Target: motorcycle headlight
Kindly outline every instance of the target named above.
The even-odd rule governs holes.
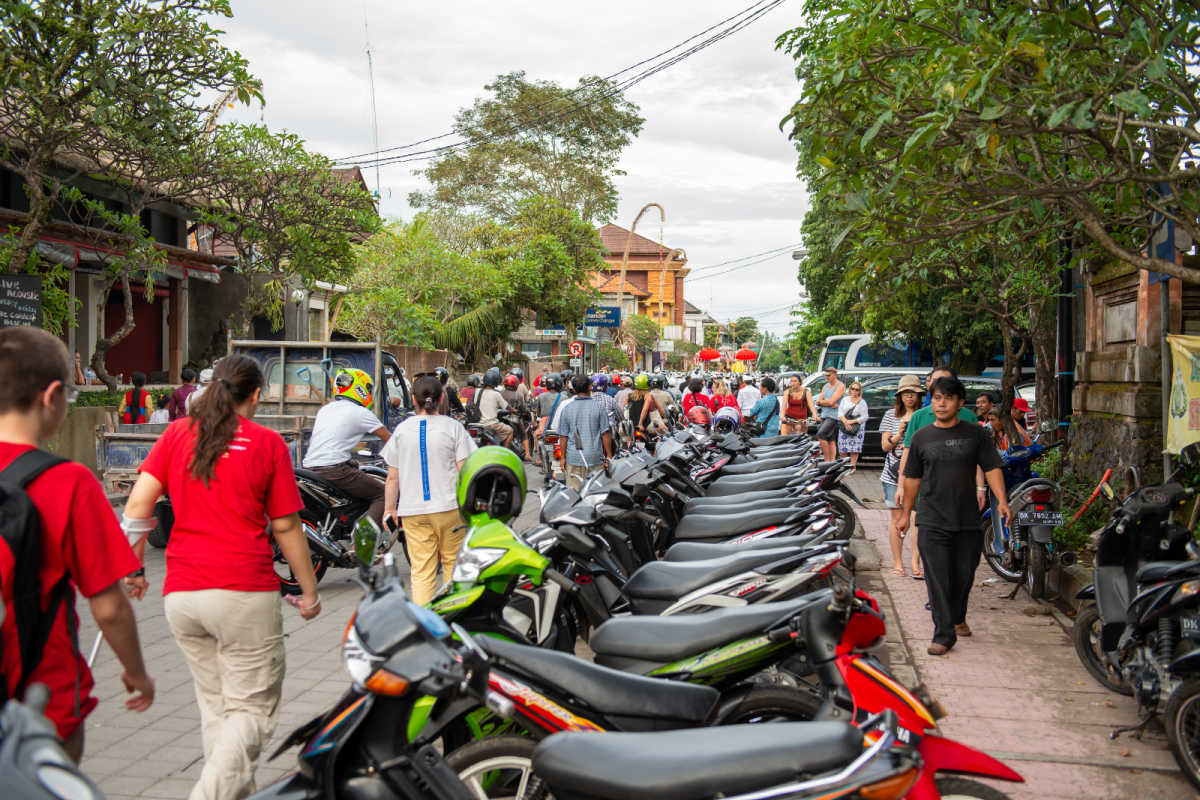
[[[507,550],[500,548],[464,548],[459,554],[452,575],[452,580],[456,583],[475,583],[478,579],[483,570],[495,563],[506,554]]]
[[[367,681],[375,671],[377,666],[382,660],[372,654],[365,648],[354,627],[353,617],[345,633],[342,647],[343,663],[354,684],[360,688],[364,687]]]
[[[1176,590],[1172,599],[1172,603],[1178,602],[1190,597],[1193,597],[1200,593],[1200,580],[1193,580],[1182,583]]]

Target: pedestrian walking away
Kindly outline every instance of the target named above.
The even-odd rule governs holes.
[[[591,396],[591,382],[586,374],[573,375],[571,379],[575,394],[571,402],[560,409],[555,431],[565,437],[562,464],[568,485],[577,490],[590,472],[604,466],[614,451],[614,439],[611,430],[607,408]]]
[[[234,354],[219,361],[208,389],[192,406],[191,416],[171,423],[146,458],[125,507],[126,524],[151,523],[156,499],[165,492],[171,497],[175,520],[166,552],[166,573],[162,587],[166,620],[192,674],[200,715],[204,764],[189,800],[241,799],[253,791],[255,769],[262,750],[275,731],[285,670],[285,653],[279,582],[275,570],[272,537],[300,586],[302,595],[286,597],[306,621],[320,614],[321,604],[310,555],[298,514],[302,506],[288,447],[278,432],[252,422],[261,397],[263,374],[254,359]],[[126,579],[130,590],[140,597],[149,588],[145,576]]]
[[[714,413],[722,408],[728,407],[737,410],[739,418],[742,416],[736,396],[730,390],[727,383],[723,380],[717,380],[714,385],[714,393],[712,399],[712,409]]]
[[[120,663],[127,709],[143,712],[154,702],[155,686],[144,665],[134,613],[121,581],[141,567],[98,481],[87,467],[40,451],[37,444],[54,436],[62,426],[75,390],[69,353],[57,338],[37,328],[11,327],[0,330],[0,480],[8,487],[22,487],[24,493],[7,489],[0,510],[1,550],[11,549],[0,568],[0,579],[6,600],[0,630],[0,676],[6,697],[22,698],[26,686],[40,682],[50,691],[45,711],[70,757],[78,763],[84,750],[84,720],[97,706],[91,669],[77,645],[76,590],[87,599],[87,608]]]
[[[361,471],[353,457],[355,449],[366,435],[373,434],[386,444],[390,436],[389,431],[371,410],[373,399],[373,381],[365,371],[357,369],[340,369],[333,377],[334,399],[320,408],[315,418],[309,445],[303,460],[303,467],[314,472],[325,480],[353,496],[370,501],[369,517],[381,526],[384,506],[384,486],[382,481]]]
[[[125,393],[119,408],[120,419],[123,424],[141,424],[149,422],[153,409],[153,398],[143,388],[148,380],[143,372],[134,372],[131,377],[132,388]]]
[[[904,505],[897,526],[902,533],[908,529],[914,501],[920,501],[917,507],[918,545],[925,568],[926,586],[935,630],[928,651],[931,655],[944,655],[955,645],[958,637],[972,635],[966,619],[970,591],[982,551],[983,535],[979,525],[980,502],[989,486],[995,497],[997,513],[1006,524],[1009,514],[1000,460],[988,433],[979,425],[959,419],[958,415],[965,401],[965,389],[959,379],[947,376],[936,379],[931,388],[931,408],[936,420],[912,437],[906,455],[904,472],[905,494]],[[980,473],[987,485],[976,482]]]
[[[704,382],[698,378],[693,378],[687,384],[687,392],[682,396],[681,406],[684,414],[687,415],[695,405],[701,405],[710,412],[714,411],[711,397],[703,392],[704,387]]]
[[[417,379],[412,389],[417,413],[400,424],[382,451],[388,470],[385,506],[387,517],[399,517],[403,525],[412,575],[412,601],[420,605],[428,603],[434,596],[437,586],[437,572],[440,565],[444,582],[450,578],[465,532],[459,517],[455,486],[463,464],[475,447],[467,431],[459,422],[438,412],[443,390],[438,378],[427,376]]]
[[[198,387],[185,398],[185,413],[190,413],[192,404],[197,401],[211,383],[213,374],[213,368],[209,367],[201,370],[198,376]]]
[[[167,395],[160,395],[155,402],[155,409],[148,421],[151,424],[156,424],[167,423],[171,421],[167,407],[170,399]]]
[[[748,419],[750,416],[754,407],[761,396],[761,393],[757,387],[753,378],[746,378],[743,386],[738,390],[737,395],[738,404],[742,413],[743,419]]]
[[[866,401],[862,399],[862,385],[855,380],[850,386],[847,394],[840,403],[838,409],[838,456],[849,455],[852,472],[856,469],[857,461],[861,453],[865,436],[867,419],[869,411]]]
[[[896,500],[896,494],[899,481],[899,467],[904,448],[903,443],[904,433],[913,414],[921,405],[921,400],[924,390],[916,376],[906,374],[900,380],[896,393],[895,405],[885,413],[880,423],[881,447],[886,455],[880,477],[885,504],[890,510],[889,537],[893,559],[893,574],[904,578],[903,544],[906,534],[899,530],[897,524],[903,510]],[[912,574],[915,579],[923,577],[918,550],[914,541],[911,551]]]
[[[170,422],[186,415],[188,397],[197,390],[197,374],[195,370],[190,368],[183,368],[181,375],[183,383],[172,392],[168,401],[167,408]]]
[[[837,448],[839,406],[846,393],[846,385],[839,380],[837,368],[830,367],[825,370],[826,383],[822,388],[817,403],[821,422],[818,429],[818,437],[824,461],[831,461],[836,458]]]

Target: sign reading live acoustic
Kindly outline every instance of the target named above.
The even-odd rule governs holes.
[[[1172,358],[1171,394],[1168,410],[1166,450],[1176,455],[1187,445],[1200,440],[1200,336],[1168,335]]]
[[[42,304],[41,299],[42,279],[41,275],[13,274],[2,274],[0,278],[0,328],[15,326],[23,326],[42,327]]]

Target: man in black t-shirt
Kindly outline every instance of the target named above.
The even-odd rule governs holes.
[[[1007,524],[1009,512],[999,457],[984,428],[957,418],[965,399],[965,388],[957,378],[941,377],[931,386],[931,405],[936,421],[913,434],[904,469],[904,511],[897,525],[902,532],[909,527],[912,508],[917,499],[918,548],[924,562],[927,588],[935,630],[928,653],[942,656],[956,643],[958,636],[971,636],[966,617],[969,593],[982,552],[983,536],[980,526],[979,498],[987,489],[976,481],[981,473],[997,500],[997,511]]]

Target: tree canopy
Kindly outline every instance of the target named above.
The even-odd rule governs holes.
[[[548,81],[531,81],[520,71],[501,75],[483,88],[491,94],[457,113],[455,128],[463,143],[439,156],[421,173],[431,183],[431,191],[412,193],[409,203],[418,208],[474,212],[504,221],[516,218],[524,201],[536,197],[545,197],[573,210],[584,223],[593,224],[609,220],[616,214],[618,197],[612,178],[625,174],[618,168],[619,156],[643,127],[638,107],[626,99],[614,83],[595,76],[581,78],[576,89],[567,89]]]

